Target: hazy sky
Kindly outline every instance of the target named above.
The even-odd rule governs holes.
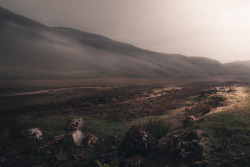
[[[50,26],[62,26],[75,28],[81,30],[106,36],[116,40],[132,44],[147,49],[167,53],[177,53],[189,56],[197,56],[213,58],[222,62],[227,62],[239,60],[250,60],[250,0],[0,0],[0,6],[1,6],[19,14],[23,15]]]

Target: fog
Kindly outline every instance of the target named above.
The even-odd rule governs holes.
[[[0,6],[1,6],[19,14],[33,19],[49,26],[58,26],[69,27],[106,36],[116,40],[132,44],[150,50],[167,53],[176,53],[191,56],[207,57],[218,60],[223,63],[233,61],[250,59],[250,48],[248,44],[250,41],[250,33],[248,32],[250,28],[250,2],[246,0],[189,0],[187,1],[179,0],[104,0],[33,0],[0,0]]]

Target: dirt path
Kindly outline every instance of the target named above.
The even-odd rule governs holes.
[[[9,94],[1,95],[0,93],[0,96],[16,96],[31,95],[44,94],[49,93],[53,93],[61,91],[73,90],[78,89],[101,89],[105,87],[65,87],[67,88],[63,88],[49,89],[45,89],[33,91],[22,92],[18,93]],[[106,86],[105,88],[107,88]]]
[[[227,99],[226,101],[227,105],[226,106],[218,107],[213,109],[207,114],[196,119],[196,121],[197,121],[211,114],[222,112],[233,111],[238,108],[244,108],[247,104],[250,97],[249,95],[250,91],[250,89],[246,86],[233,86],[235,87],[225,88],[225,91],[219,92],[218,91],[217,95],[225,97]],[[144,123],[150,119],[161,119],[171,124],[173,130],[174,129],[179,127],[182,126],[182,120],[184,120],[186,116],[185,111],[185,107],[184,107],[173,110],[167,111],[166,114],[159,116],[151,116],[138,119],[134,120],[126,125],[129,127],[132,125],[136,125]],[[162,91],[156,91],[156,95],[161,95]],[[235,90],[232,92],[226,90],[230,90],[230,89]]]
[[[223,97],[227,98],[227,105],[222,107],[220,107],[213,109],[210,113],[206,114],[208,115],[216,113],[229,111],[241,108],[243,108],[247,105],[249,96],[249,88],[245,86],[238,86],[240,87],[234,86],[236,87],[230,88],[236,91],[230,92],[220,92],[216,93],[220,96],[224,96]]]
[[[145,92],[146,97],[145,95],[145,97],[141,97],[131,100],[124,101],[121,103],[129,103],[133,101],[143,101],[148,99],[153,98],[159,97],[167,94],[166,90],[167,91],[176,89],[177,90],[183,89],[182,88],[184,87],[174,86],[167,86],[167,87],[156,89],[153,90],[153,93],[147,95]]]
[[[173,86],[169,86],[164,88],[158,89],[153,90],[153,93],[149,95],[148,99],[149,98],[152,98],[162,96],[166,94],[166,92],[165,91],[177,89],[175,90],[179,90],[183,88],[184,87]]]

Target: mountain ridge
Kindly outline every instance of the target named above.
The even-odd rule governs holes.
[[[0,7],[0,71],[0,79],[14,79],[18,78],[33,79],[82,78],[124,77],[168,78],[189,77],[203,77],[232,74],[236,75],[242,72],[249,74],[247,65],[242,69],[235,72],[233,66],[229,64],[224,64],[212,59],[200,57],[189,57],[179,54],[170,54],[160,53],[140,48],[126,43],[115,41],[107,37],[82,31],[64,27],[49,27]]]

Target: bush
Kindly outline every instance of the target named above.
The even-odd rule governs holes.
[[[144,129],[145,129],[145,131],[152,135],[157,139],[159,139],[165,136],[168,132],[170,128],[170,124],[168,124],[162,120],[160,119],[150,119],[145,123],[139,125]]]

